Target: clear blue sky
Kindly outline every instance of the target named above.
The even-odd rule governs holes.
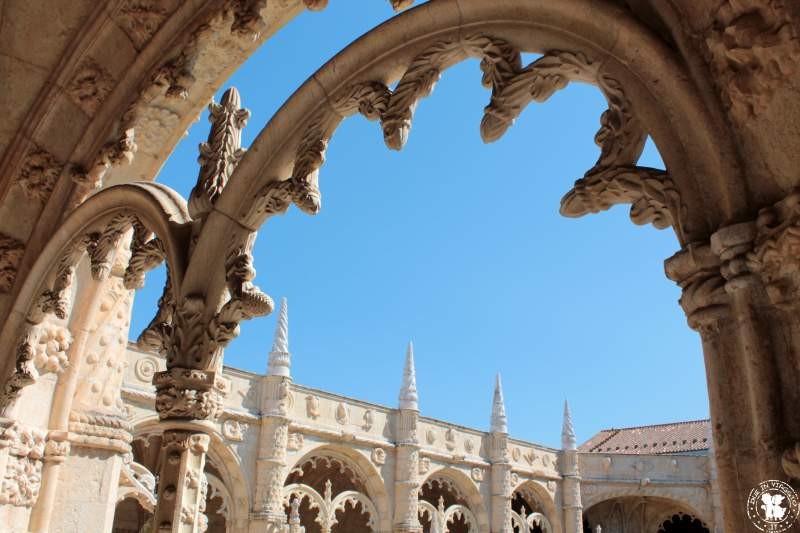
[[[478,126],[490,93],[481,86],[478,61],[467,61],[446,72],[432,95],[419,104],[408,144],[399,154],[385,148],[379,126],[358,116],[345,121],[331,142],[320,178],[324,209],[313,218],[292,207],[287,215],[272,219],[260,230],[255,251],[256,283],[274,298],[289,297],[292,373],[296,382],[395,407],[407,341],[414,339],[421,414],[483,429],[488,428],[495,371],[502,372],[511,435],[549,445],[558,446],[563,399],[570,400],[579,442],[601,429],[708,417],[708,404],[699,336],[688,328],[678,303],[679,291],[663,274],[663,261],[679,248],[672,231],[633,225],[625,206],[579,220],[558,215],[559,199],[595,161],[599,152],[593,141],[605,100],[594,86],[572,85],[544,104],[531,104],[502,140],[488,146],[481,143]],[[267,42],[219,91],[235,85],[252,116],[243,136],[245,147],[292,92],[325,61],[358,36],[392,15],[388,2],[337,2],[320,13],[305,12]],[[241,336],[226,349],[225,364],[257,372],[264,372],[276,314],[243,324]],[[157,179],[187,196],[197,178],[197,146],[209,133],[205,113],[173,153]],[[163,267],[148,275],[148,286],[137,295],[131,335],[134,339],[151,318],[163,281]],[[640,164],[663,167],[655,148],[649,144]]]

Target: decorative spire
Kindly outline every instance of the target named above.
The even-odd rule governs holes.
[[[219,105],[212,101],[209,105],[209,120],[212,124],[207,142],[200,144],[198,161],[201,166],[197,183],[191,192],[188,207],[191,216],[197,219],[208,213],[222,192],[228,180],[245,152],[241,147],[241,132],[250,116],[250,111],[240,107],[241,103],[239,94],[235,87],[231,87],[223,95]]]
[[[496,377],[492,410],[491,425],[491,433],[508,433],[507,419],[505,409],[500,374],[498,373]]]
[[[402,384],[399,396],[399,409],[418,410],[418,397],[416,383],[413,346],[412,342],[408,343]]]
[[[268,371],[266,375],[277,376],[290,377],[290,355],[288,343],[288,304],[287,299],[283,297],[280,304],[280,311],[275,331],[272,349],[269,355]]]
[[[564,410],[562,432],[561,439],[562,437],[562,449],[567,450],[576,450],[576,438],[573,425],[570,409],[567,401],[565,399],[564,406]]]

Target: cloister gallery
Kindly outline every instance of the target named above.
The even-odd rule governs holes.
[[[305,9],[324,10],[329,0],[76,0],[61,3],[7,0],[0,5],[0,62],[3,120],[0,130],[0,358],[3,386],[0,449],[0,529],[12,532],[507,532],[753,532],[746,506],[750,490],[766,479],[800,484],[800,307],[800,174],[800,4],[789,0],[434,0],[389,0],[397,15],[347,46],[298,88],[245,150],[240,135],[250,116],[233,87],[210,107],[210,133],[201,149],[198,179],[188,199],[154,180],[183,133],[233,71],[264,42]],[[601,157],[562,199],[561,214],[573,218],[629,203],[632,222],[674,231],[681,248],[665,261],[666,276],[680,287],[683,312],[702,340],[712,420],[604,431],[578,448],[566,405],[560,450],[509,437],[499,375],[488,433],[419,415],[413,349],[408,347],[398,405],[390,408],[299,385],[291,380],[287,302],[279,306],[254,283],[253,248],[258,229],[293,206],[312,216],[321,210],[320,175],[328,142],[342,121],[356,113],[376,122],[388,148],[399,151],[407,141],[416,108],[450,66],[476,57],[489,95],[479,132],[486,143],[500,139],[530,102],[542,102],[571,82],[594,84],[609,102],[596,137]],[[266,376],[223,366],[224,350],[244,321],[274,312],[281,309]],[[142,334],[129,331],[133,298],[148,272],[164,263],[168,273],[156,316]],[[648,136],[658,147],[665,169],[637,165]],[[525,65],[522,53],[538,54]]]

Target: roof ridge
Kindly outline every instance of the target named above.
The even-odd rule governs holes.
[[[705,419],[701,419],[682,421],[666,423],[645,425],[639,426],[634,426],[618,428],[610,428],[602,429],[601,431],[617,431],[636,429],[640,429],[656,427],[670,426],[691,424],[695,423],[704,422],[710,422],[710,417]]]

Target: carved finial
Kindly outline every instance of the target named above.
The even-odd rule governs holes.
[[[564,406],[564,410],[562,432],[561,439],[562,437],[562,449],[567,450],[576,450],[576,438],[573,425],[570,409],[567,401],[565,399]]]
[[[273,341],[272,349],[269,355],[268,370],[267,375],[289,377],[290,375],[290,355],[288,343],[288,303],[287,298],[283,297],[280,304],[280,310]]]
[[[418,395],[416,385],[416,380],[413,347],[412,341],[408,343],[402,384],[399,397],[399,409],[418,410]]]
[[[496,382],[494,392],[491,421],[491,433],[508,433],[507,419],[505,409],[500,374],[498,373],[496,377]]]
[[[212,125],[207,142],[200,145],[198,161],[201,166],[196,186],[191,193],[188,206],[190,215],[196,219],[209,212],[221,193],[245,151],[241,146],[241,132],[250,115],[249,111],[240,107],[240,97],[238,91],[233,87],[224,92],[220,105],[213,102],[209,105],[209,120]]]

